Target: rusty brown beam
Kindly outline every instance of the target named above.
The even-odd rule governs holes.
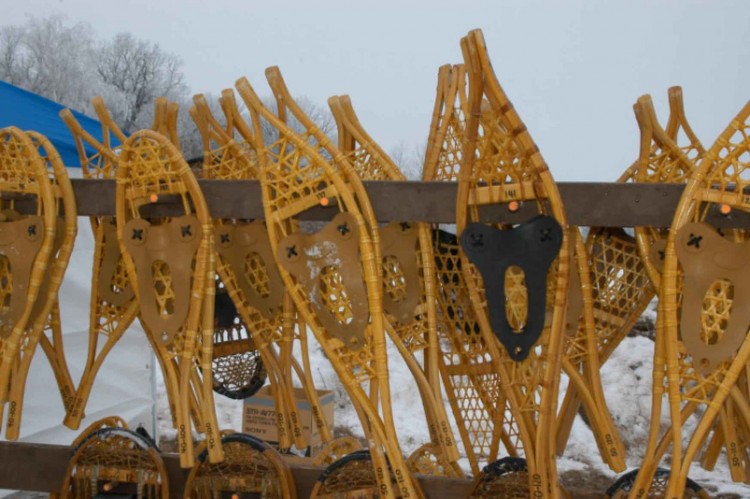
[[[558,184],[570,224],[582,226],[613,226],[630,227],[639,225],[661,227],[669,226],[684,186],[676,184],[633,184],[562,182]],[[380,221],[409,220],[436,223],[453,223],[455,219],[457,184],[442,182],[399,182],[365,181],[365,185],[377,217]],[[233,181],[201,180],[200,183],[213,216],[219,218],[241,218],[254,219],[263,217],[260,187],[258,181]],[[92,180],[74,179],[73,184],[78,202],[79,215],[84,216],[114,215],[114,200],[115,184],[113,180]],[[482,215],[486,221],[517,222],[527,217],[531,211],[522,209],[513,215],[503,206],[483,208]],[[743,213],[735,212],[726,217],[717,213],[713,221],[717,226],[734,227],[750,227],[750,218]],[[307,212],[303,218],[309,220],[329,220],[336,211],[335,207],[318,207]],[[153,207],[153,214],[169,214],[168,203],[157,202]]]

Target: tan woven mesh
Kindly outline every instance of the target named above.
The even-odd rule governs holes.
[[[485,467],[475,479],[472,491],[468,497],[473,499],[502,497],[518,499],[532,497],[529,492],[529,478],[525,460],[518,458],[505,458]]]
[[[647,279],[644,267],[639,257],[634,239],[623,231],[616,229],[605,229],[589,235],[587,246],[592,261],[591,265],[594,305],[594,317],[597,324],[600,363],[604,363],[622,339],[627,334],[650,301],[654,292]]]
[[[328,467],[324,473],[315,484],[311,493],[311,499],[324,499],[367,497],[381,497],[377,479],[373,470],[373,463],[367,451],[360,451],[344,458]],[[396,487],[395,478],[390,472],[392,487]],[[401,497],[399,494],[393,497]]]
[[[514,455],[523,450],[517,427],[506,405],[499,375],[492,367],[492,362],[473,310],[461,270],[458,242],[439,235],[435,238],[438,285],[438,302],[440,310],[438,326],[441,349],[441,373],[466,451],[475,474],[479,472],[480,464],[494,461],[498,456],[498,445],[502,442],[507,453]]]
[[[661,499],[665,497],[670,474],[668,470],[659,469],[652,480],[648,491],[644,494],[639,496],[645,499]],[[619,479],[607,492],[604,498],[611,499],[624,499],[628,497],[628,493],[633,489],[634,472],[630,472]],[[681,497],[684,499],[707,499],[711,496],[696,483],[690,481]]]

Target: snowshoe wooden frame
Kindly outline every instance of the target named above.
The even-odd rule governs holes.
[[[301,123],[306,131],[304,137],[294,132],[265,107],[245,78],[237,81],[237,89],[250,110],[256,139],[256,150],[260,151],[261,187],[269,235],[275,250],[282,277],[304,322],[312,329],[348,392],[359,415],[367,438],[382,497],[396,497],[392,485],[385,472],[389,465],[395,474],[402,497],[420,497],[416,482],[412,479],[398,445],[391,409],[385,344],[382,303],[382,272],[377,222],[362,185],[348,160],[321,134],[315,136],[318,145],[334,152],[331,163],[309,144],[307,140],[317,128],[311,123]],[[295,216],[320,204],[321,199],[355,218],[360,235],[359,242],[362,271],[367,291],[368,307],[371,321],[366,330],[365,342],[352,347],[332,336],[323,328],[307,297],[307,290],[301,288],[296,278],[284,269],[282,253],[287,252],[282,240],[296,230]],[[332,266],[326,284],[338,303],[347,303],[345,292],[336,281],[337,266]],[[261,130],[261,118],[279,132],[276,143],[264,145]],[[287,96],[275,90],[277,102]],[[271,68],[266,74],[270,81],[274,75]],[[341,321],[348,319],[345,306]],[[286,106],[296,106],[292,100],[286,100]],[[365,390],[369,384],[369,395]]]
[[[585,246],[588,257],[591,261],[590,265],[594,320],[598,350],[598,361],[600,366],[604,364],[617,346],[630,331],[655,294],[640,257],[635,239],[620,228],[591,228]],[[573,383],[569,385],[558,412],[557,431],[557,452],[560,456],[565,449],[575,417],[579,410],[581,403]]]
[[[510,409],[516,420],[527,463],[529,479],[529,494],[541,497],[560,497],[556,468],[553,458],[555,409],[563,349],[565,312],[569,269],[570,234],[557,188],[536,146],[500,86],[491,67],[481,32],[475,29],[460,41],[469,80],[468,116],[460,171],[456,210],[457,233],[461,234],[469,222],[479,220],[479,205],[493,203],[535,203],[540,213],[552,214],[563,229],[563,238],[557,262],[553,266],[553,278],[548,281],[549,325],[524,362],[512,362],[498,343],[490,325],[480,275],[462,252],[461,263],[472,304],[495,369],[500,375]],[[518,328],[525,322],[526,302],[522,275],[507,273],[505,283],[510,284],[507,305],[512,328]],[[479,138],[480,125],[484,131]]]
[[[441,230],[436,224],[433,231],[438,313],[437,331],[441,350],[438,365],[443,382],[473,475],[478,475],[483,465],[497,460],[500,442],[510,456],[516,456],[521,447],[517,427],[507,406],[499,375],[494,369],[467,290],[459,256],[459,244],[455,234]],[[439,69],[436,97],[423,172],[423,181],[456,181],[458,177],[468,111],[465,69],[463,65],[444,65]]]
[[[44,274],[39,293],[18,353],[18,365],[14,368],[9,396],[9,405],[15,408],[16,417],[7,421],[6,438],[15,441],[19,436],[26,381],[33,357],[39,344],[47,356],[61,394],[64,407],[68,408],[75,394],[75,388],[72,381],[64,354],[58,297],[58,291],[71,256],[77,232],[77,212],[75,198],[67,172],[58,153],[47,138],[30,130],[27,135],[39,151],[39,155],[47,168],[54,205],[48,208],[55,213],[55,229],[51,256],[48,265],[48,272]],[[45,335],[48,330],[51,336]]]
[[[23,343],[28,338],[33,341],[38,338],[31,334],[35,320],[40,318],[39,334],[47,317],[41,317],[39,308],[49,313],[51,308],[46,307],[47,296],[42,296],[44,282],[54,248],[56,224],[56,204],[46,164],[33,140],[24,132],[15,127],[7,127],[0,130],[0,170],[2,174],[0,189],[3,193],[2,212],[2,273],[5,284],[2,291],[4,305],[1,312],[6,325],[0,334],[0,408],[10,401],[6,427],[16,427],[9,436],[17,435],[18,419],[20,415],[19,401],[23,398],[25,374],[20,371],[27,360],[20,358],[34,352],[25,350]],[[36,205],[34,214],[24,215],[16,211],[15,198],[22,199],[28,197]]]
[[[269,380],[277,414],[277,429],[279,444],[282,449],[289,449],[293,443],[300,450],[306,446],[298,420],[291,379],[286,376],[275,348],[277,344],[289,340],[289,333],[286,329],[294,326],[286,321],[283,302],[285,293],[265,228],[260,220],[255,222],[215,219],[214,223],[216,228],[217,272],[221,281],[235,304],[246,329],[241,335],[248,338],[252,335],[253,344],[260,354],[263,364],[267,366],[271,375]],[[202,94],[193,97],[194,105],[190,112],[203,137],[204,155],[203,177],[224,179],[257,178],[258,174],[257,160],[246,153],[246,149],[235,142],[233,136],[218,123]],[[256,263],[263,270],[250,277],[244,267],[248,257],[254,254]],[[267,294],[262,295],[261,287],[267,287]],[[226,120],[231,123],[231,114]]]
[[[458,456],[444,409],[434,398],[434,387],[438,385],[437,370],[432,378],[428,378],[413,356],[416,350],[425,350],[428,367],[430,362],[430,347],[436,340],[433,327],[430,334],[430,314],[434,325],[434,302],[418,294],[422,284],[434,288],[431,283],[419,281],[418,260],[410,256],[416,250],[416,241],[412,242],[412,248],[401,252],[401,260],[397,256],[397,246],[406,244],[403,236],[420,239],[419,261],[424,262],[429,258],[431,267],[432,260],[429,256],[429,233],[415,231],[408,225],[393,223],[379,229],[384,281],[383,308],[386,313],[384,324],[388,335],[398,350],[414,377],[423,400],[431,441],[414,451],[407,461],[413,469],[436,474],[449,474],[454,476],[462,474],[456,463]],[[347,96],[331,97],[329,103],[339,130],[339,149],[335,148],[297,104],[291,95],[278,67],[271,67],[266,69],[266,76],[276,98],[279,118],[286,122],[287,115],[296,120],[324,154],[333,157],[343,152],[354,170],[362,180],[390,179],[405,179],[397,167],[362,128]],[[426,313],[419,320],[414,316],[415,309],[420,301]],[[346,286],[352,304],[357,302],[353,288]],[[419,330],[428,332],[419,338]],[[409,253],[409,258],[404,258],[404,253]],[[324,324],[330,331],[331,325]],[[394,244],[400,238],[402,242]],[[322,321],[326,314],[320,316]]]
[[[179,136],[178,133],[177,122],[179,114],[179,105],[175,102],[170,102],[164,95],[156,98],[155,104],[154,119],[151,129],[165,136],[180,150]]]
[[[230,433],[222,437],[222,445],[225,457],[221,463],[212,464],[207,461],[207,452],[201,452],[188,476],[185,488],[184,499],[213,499],[222,493],[247,494],[256,494],[265,498],[297,499],[297,492],[290,469],[279,453],[266,443],[252,436],[240,433]]]
[[[116,230],[114,217],[90,217],[95,243],[93,263],[90,310],[88,354],[83,373],[77,387],[75,397],[67,411],[64,424],[73,429],[79,428],[97,374],[109,353],[132,323],[139,311],[136,299],[123,264]],[[102,143],[97,140],[83,129],[69,110],[61,110],[60,115],[75,139],[84,178],[114,178],[119,158],[112,145],[112,136],[122,143],[126,138],[112,118],[102,98],[96,96],[91,102],[102,124]],[[156,105],[154,128],[161,127],[160,121],[164,115],[159,110],[165,101],[159,100]],[[197,413],[197,402],[191,396],[191,412],[198,427],[202,424]],[[174,117],[169,123],[175,127],[177,109],[172,104],[168,104]],[[94,149],[93,155],[88,152],[86,145]],[[106,338],[103,345],[99,344],[102,336]],[[177,407],[170,399],[170,408]],[[152,339],[147,331],[147,338]],[[176,135],[176,130],[170,134]]]
[[[586,251],[591,261],[590,266],[595,327],[599,353],[599,366],[603,365],[640,317],[654,295],[660,266],[652,257],[658,254],[658,247],[662,249],[666,231],[647,227],[635,227],[636,237],[632,237],[619,228],[591,228],[586,243]],[[664,157],[657,154],[653,157],[654,163],[645,171],[640,168],[640,162],[636,161],[618,178],[618,182],[638,182],[687,181],[687,175],[672,170],[671,164],[659,165]],[[681,87],[671,87],[668,92],[670,109],[670,115],[667,128],[669,136],[676,140],[679,130],[683,130],[691,143],[683,150],[694,150],[700,155],[703,149],[688,124],[685,116]],[[562,454],[566,445],[575,416],[580,404],[573,385],[569,386],[559,412],[557,431],[557,453]]]
[[[309,360],[306,325],[301,322],[294,311],[294,304],[281,283],[272,285],[279,288],[275,294],[283,293],[281,306],[268,311],[268,301],[272,294],[269,288],[269,298],[259,296],[255,299],[247,293],[237,291],[236,298],[243,300],[238,310],[248,316],[245,321],[250,320],[252,336],[264,335],[255,340],[261,347],[262,356],[270,358],[266,364],[274,367],[275,374],[271,382],[277,413],[286,416],[277,419],[279,435],[284,435],[288,448],[290,436],[294,438],[297,447],[301,450],[304,446],[301,429],[299,425],[290,369],[294,369],[310,403],[314,421],[326,446],[318,452],[315,460],[320,464],[360,447],[358,442],[347,438],[335,439],[323,416],[321,404],[315,387]],[[233,92],[229,89],[222,92],[220,103],[226,119],[226,130],[214,118],[204,98],[200,95],[194,98],[196,105],[190,110],[204,137],[204,147],[210,148],[212,141],[218,145],[211,150],[212,161],[204,163],[204,174],[209,177],[232,178],[258,178],[258,158],[254,147],[255,143],[254,134],[240,115]],[[262,253],[266,272],[280,278],[271,249],[266,255],[266,244],[270,244],[265,226],[259,221],[254,221],[252,230],[255,234],[255,250]],[[225,272],[230,284],[239,282],[230,263],[220,260],[218,270]],[[297,339],[302,365],[291,355],[292,342]],[[221,229],[230,221],[217,221],[217,245],[221,245]],[[235,132],[242,138],[238,147],[235,141]],[[255,284],[247,283],[246,287],[255,288]],[[272,347],[278,345],[278,352]]]
[[[317,453],[313,460],[314,464],[327,465],[339,458],[361,448],[360,442],[352,437],[334,437],[323,415],[321,403],[315,387],[309,355],[307,336],[307,326],[302,319],[300,314],[296,314],[296,318],[292,318],[293,299],[290,303],[285,300],[285,307],[287,311],[287,322],[296,320],[296,328],[287,328],[286,333],[293,333],[299,349],[299,356],[302,361],[301,365],[292,354],[292,342],[288,341],[281,344],[287,348],[281,349],[282,366],[286,369],[293,368],[304,390],[311,407],[314,422],[320,433],[321,439],[325,444]],[[242,117],[237,104],[233,89],[225,89],[222,93],[220,104],[224,112],[227,123],[227,133],[231,136],[236,132],[244,141],[244,151],[257,165],[258,155],[254,148],[256,143],[255,133]],[[291,295],[287,295],[286,300],[291,300]],[[287,377],[291,379],[290,372]]]
[[[677,245],[687,224],[704,220],[707,214],[721,207],[744,211],[750,210],[743,195],[747,182],[743,177],[747,164],[741,159],[750,149],[750,123],[750,101],[705,154],[689,181],[679,204],[668,236],[662,273],[654,364],[654,381],[651,430],[644,461],[629,497],[640,497],[650,488],[659,460],[671,443],[671,471],[666,493],[667,497],[680,497],[684,490],[691,462],[703,445],[714,422],[726,407],[725,401],[732,400],[741,427],[747,428],[750,422],[750,410],[737,381],[747,366],[750,355],[750,344],[746,333],[748,325],[729,328],[735,318],[732,312],[732,279],[717,277],[716,281],[698,300],[702,302],[700,340],[709,345],[729,345],[732,341],[731,334],[745,334],[738,349],[728,348],[719,364],[702,364],[684,347],[680,334],[696,334],[688,329],[680,330],[680,304],[687,294],[695,290],[686,290],[684,271],[680,272]],[[653,142],[670,160],[679,164],[684,171],[689,171],[690,160],[658,124],[650,98],[643,95],[635,107],[641,130],[641,162],[644,167]],[[669,399],[671,426],[661,441],[657,443],[665,381]],[[705,408],[685,448],[682,443],[684,422],[703,404]],[[741,240],[743,235],[738,230],[733,234],[735,242]],[[732,424],[724,424],[721,429],[731,428]],[[729,455],[730,462],[739,456]],[[733,437],[725,433],[723,438]]]
[[[379,230],[383,244],[384,308],[388,322],[401,341],[395,343],[416,381],[420,393],[432,442],[422,446],[410,456],[408,461],[414,473],[442,476],[463,476],[457,461],[459,456],[443,403],[438,369],[437,320],[434,262],[431,234],[427,223],[390,222]],[[328,102],[337,125],[339,148],[350,160],[351,164],[362,180],[407,180],[390,158],[367,133],[359,122],[348,96],[329,97]],[[421,367],[413,354],[423,350],[424,361]]]
[[[120,485],[131,484],[136,486],[136,493],[138,497],[153,499],[166,499],[170,498],[167,471],[158,449],[150,439],[128,429],[124,421],[118,419],[111,421],[117,426],[102,426],[110,423],[109,418],[92,423],[74,443],[75,450],[68,467],[61,491],[56,497],[62,499],[72,498],[81,499],[93,499],[101,496],[99,492],[110,492]]]
[[[193,392],[198,401],[197,410],[203,425],[196,430],[205,432],[210,462],[219,462],[222,456],[214,405],[211,369],[213,336],[214,298],[213,226],[202,192],[194,176],[178,150],[167,138],[151,130],[140,130],[124,141],[116,174],[116,224],[125,268],[141,307],[141,316],[163,368],[167,390],[173,392],[169,402],[175,405],[174,412],[178,430],[177,441],[181,467],[191,467],[194,460],[189,411]],[[140,209],[162,197],[176,196],[176,206],[181,206],[186,215],[163,220],[143,218]],[[198,243],[194,255],[178,262],[176,250],[181,239],[189,245]],[[188,286],[181,288],[172,285],[171,279],[181,274],[188,275]],[[130,249],[141,244],[149,248],[141,256],[147,260],[146,267]],[[185,320],[173,325],[182,304],[186,303]],[[154,300],[156,317],[151,317],[143,306]],[[169,241],[175,243],[167,263],[164,248],[170,245]],[[139,274],[138,267],[150,269],[153,277]],[[152,232],[160,241],[149,240]],[[195,365],[199,368],[198,380],[194,372]],[[168,235],[176,230],[173,240]],[[178,265],[188,266],[180,270]]]
[[[668,88],[668,96],[670,115],[664,131],[671,140],[673,145],[681,150],[688,161],[677,161],[669,149],[646,139],[653,133],[646,128],[641,132],[648,136],[641,139],[639,158],[631,167],[633,180],[642,183],[687,183],[695,169],[695,165],[705,153],[705,149],[688,123],[685,112],[681,87],[676,86]],[[642,260],[656,293],[660,291],[660,281],[668,229],[648,227],[635,227],[635,234]],[[639,117],[639,126],[648,127],[647,121]],[[681,146],[678,141],[683,134],[688,141]],[[636,103],[636,117],[640,112],[640,105]]]

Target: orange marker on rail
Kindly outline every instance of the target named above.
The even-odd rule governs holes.
[[[157,202],[158,198],[158,195],[156,194],[151,194],[149,198],[150,202],[153,203]]]
[[[518,211],[520,207],[520,203],[517,201],[510,201],[508,204],[508,209],[510,212],[514,212]]]
[[[320,200],[320,205],[323,206],[328,206],[329,204],[329,199],[326,197],[322,197]]]
[[[721,204],[720,207],[720,213],[723,215],[728,215],[731,211],[732,209],[730,205],[726,204]]]

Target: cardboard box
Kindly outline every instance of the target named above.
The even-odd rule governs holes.
[[[271,387],[267,385],[252,397],[245,400],[243,407],[243,432],[261,439],[278,448],[278,434],[276,422],[277,415],[274,400],[271,394]],[[310,404],[302,388],[295,388],[294,393],[299,421],[305,439],[307,443],[306,455],[313,456],[323,445],[322,439],[317,426],[314,421]],[[334,415],[334,401],[335,395],[334,391],[317,390],[324,418],[329,428],[333,433]]]

